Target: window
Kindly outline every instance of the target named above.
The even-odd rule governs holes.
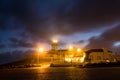
[[[93,59],[93,57],[94,56],[90,55],[90,59]]]

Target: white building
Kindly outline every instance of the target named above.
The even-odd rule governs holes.
[[[92,63],[101,63],[112,62],[116,62],[116,60],[111,51],[108,50],[104,48],[105,49],[91,49],[87,51],[86,50],[86,55],[85,62]]]

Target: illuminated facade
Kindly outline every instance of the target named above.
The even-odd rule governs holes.
[[[54,57],[52,58],[55,58],[54,61],[55,59],[54,63],[56,61],[64,63],[83,63],[84,62],[85,54],[83,51],[81,53],[79,49],[78,51],[78,48],[75,49],[73,48],[72,50],[66,49],[62,49],[54,50],[52,49],[48,52],[51,53]],[[57,56],[56,57],[56,55],[57,55]]]
[[[58,49],[58,42],[56,41],[54,41],[51,46],[52,46],[52,49],[48,52],[50,53],[54,56],[52,57],[55,58],[54,60],[59,62],[60,64],[60,62],[65,63],[81,63],[79,64],[84,63],[102,63],[111,62],[115,62],[116,60],[111,51],[108,50],[104,48],[102,49],[91,49],[85,52],[83,49],[79,48],[74,48],[71,46],[67,49]]]

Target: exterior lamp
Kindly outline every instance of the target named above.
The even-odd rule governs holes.
[[[39,52],[41,53],[45,51],[44,50],[43,48],[39,48]]]
[[[44,51],[44,49],[42,48],[38,48],[38,65],[40,61],[39,60],[39,56],[40,58],[39,52],[41,55]]]
[[[54,43],[58,43],[58,40],[54,39],[53,42]]]
[[[78,47],[77,52],[81,52],[81,49],[79,48]]]
[[[74,49],[73,48],[72,46],[69,46],[69,49],[70,51]]]

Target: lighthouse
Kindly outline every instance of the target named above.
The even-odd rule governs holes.
[[[58,50],[58,39],[57,41],[56,39],[52,41],[52,50]]]

